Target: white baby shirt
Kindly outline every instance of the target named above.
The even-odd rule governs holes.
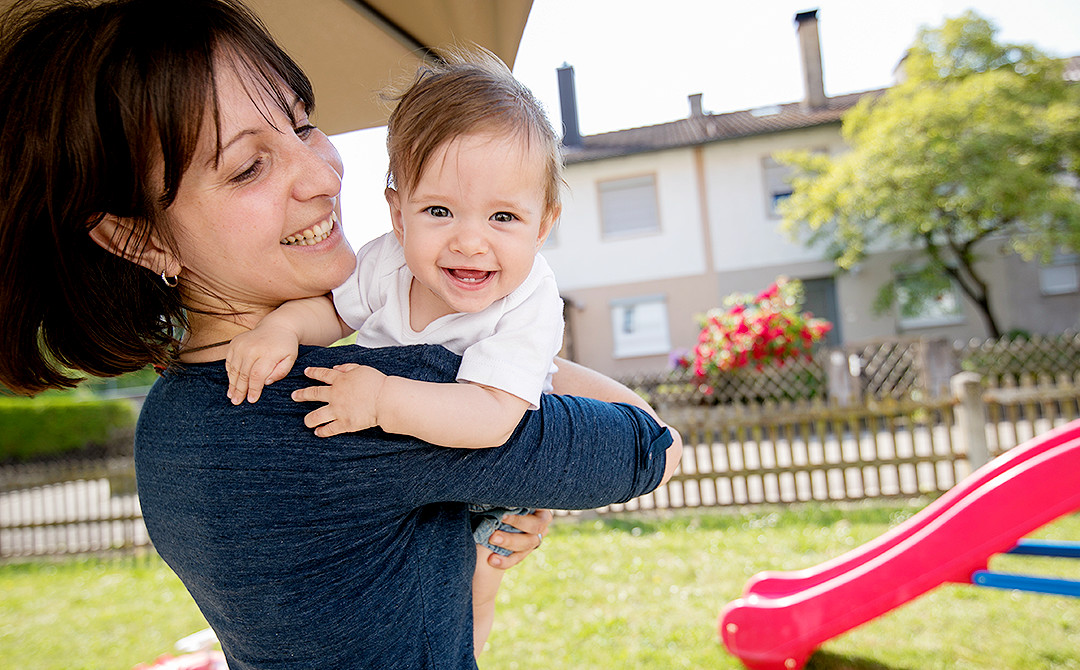
[[[409,315],[409,292],[413,276],[405,262],[404,251],[393,233],[388,233],[364,245],[357,254],[357,265],[349,279],[333,292],[335,308],[342,320],[357,331],[357,344],[368,347],[422,344],[441,345],[463,357],[457,375],[458,382],[471,382],[500,389],[527,401],[532,409],[538,407],[541,392],[551,391],[551,376],[557,370],[553,360],[561,348],[563,336],[562,303],[553,273],[543,257],[537,253],[531,272],[522,284],[510,294],[477,313],[454,313],[438,318],[419,333],[411,329]]]

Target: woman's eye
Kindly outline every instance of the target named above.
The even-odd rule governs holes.
[[[429,215],[438,218],[450,217],[451,213],[446,207],[440,206],[429,206],[426,210]]]
[[[256,160],[248,167],[230,179],[230,182],[240,184],[252,180],[261,172],[263,165],[263,159],[260,158]]]
[[[299,138],[305,140],[318,128],[314,125],[310,124],[304,124],[294,129],[294,131]]]
[[[493,220],[500,223],[509,223],[514,221],[516,217],[512,214],[507,212],[496,212],[492,217]]]

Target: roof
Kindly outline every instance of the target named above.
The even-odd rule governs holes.
[[[762,108],[717,114],[704,114],[666,123],[587,136],[583,137],[583,147],[564,146],[565,163],[570,164],[669,149],[701,145],[708,143],[818,126],[840,122],[842,115],[865,96],[881,94],[885,88],[828,98],[825,107],[808,108],[801,102],[783,104]]]
[[[696,146],[708,143],[813,127],[840,122],[843,115],[864,97],[881,95],[886,89],[877,89],[827,98],[825,107],[807,108],[802,101],[755,109],[716,114],[703,114],[666,123],[587,136],[582,138],[583,146],[563,146],[565,162],[571,164],[676,148]],[[1064,78],[1068,81],[1080,81],[1080,55],[1064,59]]]

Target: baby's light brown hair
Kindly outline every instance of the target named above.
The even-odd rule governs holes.
[[[545,215],[556,211],[560,202],[563,162],[558,139],[540,103],[526,87],[516,80],[503,62],[493,54],[480,48],[466,50],[448,50],[439,52],[443,62],[422,67],[409,87],[392,98],[398,103],[389,118],[387,144],[389,159],[388,186],[406,191],[415,186],[432,156],[443,144],[463,135],[489,132],[513,134],[530,144],[536,143],[546,158],[546,178],[543,186]]]

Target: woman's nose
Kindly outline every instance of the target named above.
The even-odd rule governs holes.
[[[336,197],[340,194],[343,166],[339,153],[326,137],[323,136],[309,143],[300,141],[295,147],[295,155],[294,186],[297,199],[304,200],[319,197]]]

